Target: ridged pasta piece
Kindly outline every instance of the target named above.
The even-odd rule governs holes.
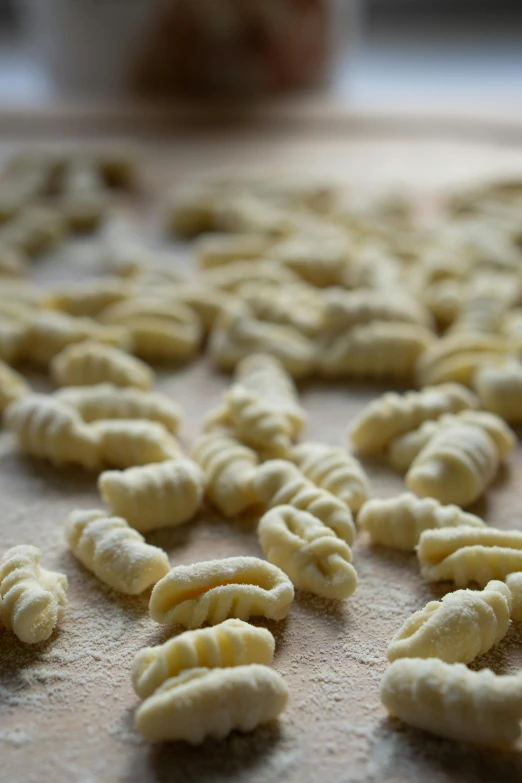
[[[54,397],[75,409],[86,423],[103,419],[141,419],[159,422],[174,433],[178,430],[182,414],[181,409],[175,401],[163,394],[154,392],[146,392],[132,388],[119,388],[111,384],[101,384],[91,387],[69,387],[55,392]]]
[[[132,419],[110,419],[96,421],[90,425],[99,436],[100,455],[103,462],[112,467],[121,469],[161,462],[184,456],[179,443],[161,423],[146,420]]]
[[[466,300],[458,317],[450,328],[448,334],[490,334],[499,333],[507,310],[515,304],[517,299],[517,280],[511,280],[508,276],[488,273],[475,274],[470,280],[467,293]]]
[[[137,595],[156,583],[168,573],[170,566],[166,553],[159,548],[148,544],[140,533],[128,525],[124,519],[117,517],[109,517],[106,511],[90,510],[92,511],[73,511],[66,520],[65,534],[68,545],[77,559],[99,579],[119,592],[129,595]]]
[[[417,552],[422,575],[428,582],[452,580],[457,587],[464,587],[473,581],[483,588],[492,579],[504,580],[508,574],[522,569],[522,531],[505,531],[490,527],[480,528],[463,528],[428,530],[421,535]]]
[[[196,283],[190,283],[176,285],[174,293],[175,298],[194,311],[198,317],[206,333],[210,332],[221,313],[225,310],[229,309],[235,305],[236,299],[234,295],[219,289],[212,288]]]
[[[192,669],[166,681],[155,693],[143,702],[136,712],[136,729],[145,739],[151,741],[182,740],[195,745],[202,743],[208,737],[223,739],[232,731],[250,732],[260,725],[275,720],[284,709],[288,698],[288,690],[281,675],[268,667],[258,664],[220,669]]]
[[[503,745],[514,742],[520,735],[520,721],[522,717],[522,681],[519,675],[497,676],[489,668],[477,672],[469,670],[463,663],[449,664],[437,659],[406,659],[398,660],[391,664],[381,680],[380,693],[382,703],[391,715],[399,718],[407,724],[445,738],[471,743],[475,745]]]
[[[292,584],[284,572],[275,566],[255,557],[232,557],[224,559],[208,561],[174,567],[153,589],[149,605],[151,618],[161,624],[179,624],[190,629],[197,628],[207,622],[213,626],[229,618],[245,620],[252,616],[262,616],[278,621],[285,617],[293,600],[294,592]]]
[[[478,398],[464,386],[453,383],[400,394],[389,392],[369,403],[357,417],[350,427],[350,438],[358,452],[369,455],[383,451],[393,439],[420,426],[423,422],[437,418],[446,413],[455,413],[462,410],[479,408]]]
[[[13,369],[4,362],[0,360],[0,415],[10,403],[23,397],[31,392],[30,386],[22,375]]]
[[[487,410],[491,411],[509,422],[518,423],[522,421],[522,364],[518,361],[513,360],[502,364],[483,365],[478,368],[474,376],[473,385],[480,399],[481,403]]]
[[[374,321],[368,324],[359,325],[337,338],[319,357],[320,369],[325,377],[343,377],[406,380],[412,378],[418,359],[435,339],[433,333],[423,327],[414,324]]]
[[[508,587],[501,581],[490,581],[482,591],[468,590],[458,590],[444,596],[441,601],[431,601],[421,610],[414,613],[403,625],[392,640],[388,648],[387,655],[390,662],[400,658],[437,658],[448,663],[470,663],[478,656],[485,653],[506,635],[510,622],[511,593]]]
[[[411,323],[429,327],[433,324],[428,311],[412,297],[395,291],[391,294],[387,291],[374,290],[366,288],[350,291],[340,288],[332,288],[324,293],[324,326],[327,333],[332,334],[340,334],[358,325],[365,324],[375,321],[386,322],[400,322]]]
[[[167,679],[179,675],[182,671],[203,667],[209,669],[241,666],[255,663],[268,665],[272,662],[275,646],[274,636],[269,631],[237,619],[230,619],[213,627],[185,632],[159,646],[143,648],[135,656],[132,667],[132,681],[135,692],[143,699],[153,694]]]
[[[124,517],[135,530],[146,532],[157,528],[176,526],[188,521],[196,514],[201,505],[204,489],[204,479],[201,470],[197,464],[188,458],[179,458],[159,463],[129,468],[123,471],[107,471],[101,474],[98,481],[98,487],[104,500],[115,515]]]
[[[370,489],[368,477],[359,461],[343,449],[330,446],[317,442],[305,442],[295,446],[292,450],[291,459],[306,477],[317,486],[330,492],[337,497],[355,513],[368,499]]]
[[[0,561],[0,601],[2,622],[5,627],[13,631],[22,642],[32,644],[47,640],[63,617],[66,603],[67,577],[61,573],[45,570],[40,565],[40,552],[35,546],[19,545],[6,551]]]
[[[291,447],[291,426],[289,420],[277,410],[266,405],[263,396],[245,388],[240,384],[236,383],[225,395],[226,406],[232,423],[238,435],[245,444],[267,455],[274,457],[288,457]]]
[[[20,450],[29,456],[47,460],[57,465],[76,464],[91,470],[98,468],[100,463],[99,439],[96,433],[84,423],[77,412],[66,404],[49,395],[37,394],[30,394],[10,404],[4,412],[5,425],[16,437]]]
[[[353,542],[355,532],[352,515],[348,507],[337,497],[324,489],[319,488],[306,478],[294,464],[283,460],[271,460],[258,467],[253,482],[254,491],[259,499],[270,508],[282,505],[290,505],[298,509],[307,511],[317,518],[335,532],[337,536],[349,544]]]
[[[457,424],[435,434],[417,456],[406,474],[406,483],[409,489],[421,496],[430,496],[446,504],[454,503],[463,507],[471,504],[484,493],[497,474],[499,463],[499,455],[494,440],[480,427],[468,424]]]
[[[256,319],[273,323],[291,326],[307,337],[312,338],[318,337],[324,329],[324,310],[323,293],[316,288],[303,282],[282,285],[271,283],[265,283],[251,282],[241,285],[237,292],[241,299],[248,307]]]
[[[511,608],[511,618],[517,622],[522,622],[522,571],[507,574],[506,583],[510,591],[512,599]]]
[[[270,510],[260,520],[257,531],[261,547],[268,561],[282,569],[290,578],[295,587],[332,599],[340,599],[348,597],[355,591],[357,584],[357,574],[351,563],[351,551],[347,543],[337,537],[333,530],[309,513],[288,505],[281,505]]]
[[[45,306],[68,314],[77,317],[95,317],[106,308],[129,297],[129,292],[119,278],[101,277],[96,279],[84,281],[52,290],[45,300]]]
[[[367,532],[372,543],[406,551],[414,551],[422,533],[428,529],[465,526],[484,527],[484,523],[479,517],[463,511],[458,505],[443,505],[433,498],[419,498],[410,493],[404,493],[395,497],[387,499],[372,499],[365,503],[359,513],[357,520],[359,528]]]
[[[230,434],[219,430],[201,436],[194,445],[191,456],[202,469],[205,477],[206,494],[211,503],[227,518],[240,513],[257,502],[258,498],[253,489],[252,483],[259,460],[258,455],[251,449],[242,444]]]
[[[214,234],[207,234],[195,242],[194,251],[200,268],[207,269],[224,266],[232,262],[257,259],[267,255],[273,243],[270,239],[265,236],[256,234],[242,234],[236,235],[218,233]]]
[[[435,385],[450,381],[463,383],[470,385],[475,371],[479,365],[488,362],[503,362],[507,356],[517,355],[517,347],[515,342],[503,336],[494,334],[457,334],[445,337],[431,344],[425,352],[419,357],[415,370],[416,381],[419,386]]]
[[[202,281],[207,285],[230,292],[234,292],[242,285],[247,282],[255,282],[259,283],[270,282],[278,284],[287,284],[299,281],[299,276],[288,268],[275,260],[234,261],[226,265],[206,270]]]
[[[422,449],[427,445],[434,435],[444,429],[448,429],[461,424],[469,424],[480,428],[491,437],[495,444],[500,458],[505,459],[516,447],[516,436],[499,416],[483,411],[465,410],[455,414],[446,414],[437,419],[424,422],[419,428],[393,440],[388,448],[387,457],[391,466],[400,471],[405,472],[410,466]]]
[[[85,341],[77,344],[70,345],[53,358],[50,369],[53,380],[60,386],[87,386],[108,383],[121,387],[132,387],[147,391],[152,388],[155,376],[153,371],[147,364],[117,348],[92,341]]]
[[[465,299],[464,286],[463,282],[459,280],[451,278],[444,278],[434,281],[425,287],[421,295],[424,303],[429,311],[435,319],[439,328],[445,329],[455,321],[459,314],[464,304]]]
[[[273,247],[269,255],[288,269],[293,271],[301,278],[312,285],[321,288],[343,284],[350,255],[350,249],[348,241],[344,235],[335,238],[318,237],[303,233],[289,237]]]

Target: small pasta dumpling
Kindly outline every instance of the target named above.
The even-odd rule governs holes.
[[[325,238],[303,233],[283,240],[273,247],[269,255],[287,269],[291,270],[308,283],[319,288],[324,288],[343,284],[350,255],[350,248],[348,240],[343,232],[338,236]]]
[[[412,297],[405,293],[399,293],[396,288],[391,296],[389,291],[373,290],[369,288],[363,288],[349,291],[343,288],[328,288],[324,295],[324,311],[323,316],[325,332],[331,335],[341,334],[354,327],[375,321],[386,322],[406,322],[429,327],[433,324],[427,310]]]
[[[61,311],[76,317],[86,317],[95,318],[106,308],[129,297],[129,291],[119,278],[111,277],[101,277],[91,280],[84,281],[76,284],[53,289],[45,301],[45,306],[55,310]]]
[[[12,402],[25,396],[31,392],[30,386],[23,376],[4,362],[0,360],[0,414]]]
[[[236,296],[222,290],[209,287],[196,283],[188,283],[176,285],[174,295],[177,300],[193,310],[198,317],[205,333],[210,332],[221,313],[225,310],[235,306],[236,302]]]
[[[236,432],[243,442],[266,455],[274,457],[288,457],[291,447],[291,425],[287,418],[280,412],[266,405],[263,396],[247,389],[240,384],[234,384],[230,390],[225,394],[225,402],[232,423]]]
[[[268,667],[257,664],[236,667],[212,669],[204,668],[190,669],[166,681],[136,711],[136,729],[141,736],[150,741],[182,740],[195,745],[202,743],[208,737],[223,739],[232,731],[251,732],[258,726],[275,720],[284,709],[288,699],[288,690],[281,675]]]
[[[266,629],[254,626],[239,619],[229,619],[215,626],[183,633],[158,646],[144,648],[137,653],[134,659],[132,669],[132,680],[134,689],[138,696],[145,698],[151,695],[168,679],[177,675],[186,670],[200,667],[211,668],[226,668],[256,663],[266,665],[272,662],[275,646],[274,636]]]
[[[312,339],[320,336],[324,328],[324,304],[322,291],[302,281],[298,283],[284,284],[249,282],[241,285],[237,292],[242,301],[246,304],[256,319],[272,323],[291,326],[304,335]]]
[[[115,515],[123,517],[134,529],[145,532],[158,528],[176,526],[189,521],[198,511],[202,502],[204,490],[204,479],[202,471],[196,463],[187,458],[178,458],[158,463],[142,466],[132,467],[122,471],[107,471],[102,473],[97,483],[103,499]]]
[[[519,361],[513,360],[500,364],[485,364],[479,367],[474,375],[473,384],[483,406],[488,410],[496,414],[509,422],[518,423],[522,421],[522,365]]]
[[[252,616],[260,616],[279,621],[286,616],[294,596],[294,589],[291,582],[283,571],[275,566],[255,557],[232,557],[224,559],[208,561],[174,567],[153,589],[149,605],[151,618],[161,624],[179,624],[190,629],[201,627],[206,621],[213,626],[229,618],[247,620]]]
[[[142,535],[127,524],[124,519],[117,517],[109,517],[105,511],[93,510],[89,511],[73,511],[66,520],[65,534],[68,545],[77,559],[99,579],[119,592],[129,595],[137,595],[156,583],[169,572],[170,565],[166,553],[157,547],[147,544]]]
[[[458,382],[470,386],[475,372],[481,364],[488,363],[504,362],[509,357],[517,354],[517,347],[516,342],[499,334],[453,334],[433,342],[419,358],[415,370],[416,381],[419,386],[427,386],[450,382]]]
[[[52,378],[58,386],[87,386],[108,383],[121,387],[132,387],[147,391],[153,387],[155,374],[148,365],[118,348],[93,341],[84,341],[67,347],[52,359],[50,368]]]
[[[511,595],[510,589],[502,581],[490,581],[482,591],[465,589],[449,593],[443,597],[441,601],[431,601],[421,610],[414,613],[403,625],[389,644],[387,655],[390,662],[404,657],[413,658],[438,658],[448,663],[469,663],[478,656],[485,653],[505,636],[510,625]]]
[[[110,419],[97,421],[90,425],[99,436],[100,455],[103,462],[112,467],[121,469],[153,463],[162,462],[183,456],[183,452],[179,443],[161,423],[146,420],[130,419]]]
[[[291,459],[306,477],[317,486],[330,492],[344,502],[352,512],[358,511],[368,498],[370,489],[368,477],[359,461],[345,450],[316,442],[305,442],[292,447]]]
[[[257,234],[241,234],[237,235],[231,234],[214,233],[205,235],[195,242],[194,251],[200,268],[209,269],[226,265],[232,262],[252,260],[266,256],[273,244],[269,237]]]
[[[506,578],[506,584],[510,591],[512,599],[511,608],[511,618],[517,622],[522,622],[522,571],[518,571],[510,574]]]
[[[246,282],[286,284],[299,281],[299,276],[288,268],[276,261],[263,259],[247,261],[243,260],[231,262],[227,265],[205,270],[203,280],[206,285],[231,292],[235,291]]]
[[[13,631],[22,642],[32,644],[47,640],[63,617],[66,603],[67,577],[61,573],[45,570],[40,565],[40,552],[35,546],[21,545],[7,550],[0,561],[0,602],[2,621],[5,627]]]
[[[335,533],[318,519],[306,511],[299,510],[292,506],[281,505],[270,510],[260,520],[257,531],[261,548],[269,561],[283,570],[290,578],[295,587],[327,598],[338,599],[346,598],[355,591],[357,584],[357,574],[351,563],[351,550],[346,542],[337,537]]]

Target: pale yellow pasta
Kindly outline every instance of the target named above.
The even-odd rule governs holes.
[[[306,478],[294,464],[284,460],[271,460],[258,467],[253,482],[254,491],[260,500],[270,508],[282,505],[291,505],[297,509],[307,511],[333,530],[339,538],[350,544],[353,542],[355,532],[351,510],[336,496],[324,489],[319,488]]]
[[[471,671],[462,663],[449,664],[434,658],[428,659],[414,659],[404,658],[391,663],[381,680],[380,693],[382,703],[391,715],[399,718],[407,724],[445,738],[467,742],[477,745],[503,745],[514,742],[520,735],[520,721],[522,717],[522,686],[520,676],[516,675],[497,676],[489,668],[477,672]]]
[[[301,282],[282,285],[271,283],[265,283],[251,282],[241,285],[237,292],[242,301],[247,305],[256,319],[273,323],[291,326],[307,337],[314,338],[320,335],[324,329],[324,300],[323,292],[303,281]]]
[[[324,238],[302,233],[284,240],[273,247],[269,254],[270,258],[274,259],[297,274],[304,280],[317,287],[324,288],[344,283],[350,252],[348,240],[342,235],[338,238]]]
[[[394,637],[388,647],[387,655],[390,662],[400,658],[438,658],[448,663],[469,663],[477,657],[485,653],[505,636],[510,625],[511,592],[504,582],[490,581],[482,591],[468,590],[458,590],[444,596],[441,601],[430,601],[425,607],[408,618]]]
[[[232,262],[251,260],[266,256],[273,243],[266,236],[255,234],[242,234],[236,235],[216,233],[218,234],[208,234],[198,239],[194,247],[194,251],[200,267],[204,269],[223,266]]]
[[[8,629],[13,631],[22,642],[32,644],[47,640],[63,617],[66,603],[67,577],[61,573],[45,570],[40,565],[40,552],[35,546],[19,545],[6,551],[0,561],[0,606],[3,625]]]
[[[258,726],[275,720],[284,709],[288,699],[288,690],[282,677],[270,668],[259,664],[220,669],[194,668],[168,680],[137,709],[135,722],[138,733],[149,741],[184,740],[194,745],[202,743],[207,737],[222,739],[232,731],[251,732]]]
[[[101,460],[107,465],[120,469],[153,463],[162,462],[182,456],[182,450],[179,443],[161,423],[146,420],[134,419],[110,419],[97,421],[91,424],[92,429],[98,434]]]
[[[432,323],[430,316],[424,307],[406,293],[396,289],[391,293],[387,291],[374,290],[366,288],[350,291],[340,288],[331,288],[324,293],[324,326],[327,333],[332,335],[342,333],[358,325],[369,323],[373,321],[388,322],[400,322],[411,323],[430,327]]]
[[[210,669],[241,666],[255,663],[269,665],[272,661],[276,642],[270,631],[250,624],[238,619],[229,619],[213,627],[186,632],[165,642],[160,646],[143,648],[135,656],[132,668],[132,681],[135,692],[143,699],[151,695],[168,679],[178,675],[185,670],[203,667]]]
[[[517,423],[522,422],[522,364],[518,361],[513,360],[499,365],[484,365],[479,367],[474,375],[473,384],[483,406],[488,410],[500,416],[507,421]]]
[[[412,377],[418,359],[434,340],[434,335],[425,328],[414,324],[377,321],[357,326],[340,336],[319,355],[320,370],[325,377],[342,377],[407,380]]]
[[[12,220],[0,227],[0,241],[28,255],[33,257],[54,249],[65,237],[67,233],[67,224],[61,212],[53,207],[39,203],[25,206]]]
[[[190,459],[178,458],[159,463],[129,468],[123,471],[107,471],[101,474],[98,484],[102,497],[114,514],[127,520],[131,526],[143,533],[157,528],[176,526],[188,521],[196,514],[201,505],[204,489],[203,475],[198,465]]]
[[[253,489],[252,483],[259,460],[258,455],[251,449],[245,446],[229,433],[218,430],[204,435],[197,440],[192,451],[192,457],[202,468],[205,478],[206,494],[211,503],[225,516],[230,517],[240,513],[257,502],[258,498]]]
[[[104,225],[100,243],[100,253],[105,270],[110,274],[123,278],[131,278],[145,271],[151,262],[151,253],[141,240],[132,223],[127,219],[120,216],[112,219]],[[107,302],[108,307],[115,302]]]
[[[359,461],[343,449],[330,446],[317,442],[305,442],[295,446],[292,450],[291,459],[298,467],[305,476],[317,486],[330,492],[341,500],[354,512],[358,511],[368,498],[370,489],[368,477]]]
[[[404,493],[399,496],[387,499],[371,499],[362,506],[357,519],[359,528],[367,532],[372,543],[406,551],[414,551],[421,535],[426,530],[435,528],[464,526],[483,527],[484,523],[479,517],[463,511],[458,505],[443,505],[433,498],[419,498],[410,493]]]
[[[237,382],[225,395],[225,403],[232,423],[238,435],[245,444],[267,455],[274,457],[288,457],[291,446],[291,425],[287,417],[272,407],[266,405],[263,396],[247,389]]]
[[[336,536],[335,532],[308,512],[297,509],[289,505],[281,505],[270,510],[260,520],[257,531],[261,548],[269,561],[280,568],[288,575],[295,587],[332,599],[346,598],[355,591],[357,584],[357,574],[351,563],[351,552],[347,543]]]
[[[16,437],[20,450],[29,456],[47,460],[57,465],[77,464],[87,469],[94,470],[100,465],[99,439],[96,433],[84,423],[77,412],[65,403],[49,395],[37,394],[29,394],[11,403],[5,410],[4,416],[6,426]]]
[[[285,573],[275,566],[255,557],[232,557],[226,559],[207,561],[174,567],[153,589],[150,601],[150,612],[152,619],[161,624],[179,624],[189,629],[198,628],[206,622],[214,626],[229,618],[247,619],[252,616],[262,616],[275,620],[281,620],[286,616],[294,596],[294,588]]]
[[[450,328],[448,334],[492,334],[500,332],[507,310],[516,303],[517,295],[517,280],[504,275],[483,273],[477,274],[470,279],[466,300],[458,317]]]
[[[23,358],[24,347],[27,330],[26,325],[20,322],[0,317],[0,360],[8,364],[14,364]]]
[[[85,341],[69,346],[55,356],[50,365],[51,375],[56,384],[60,386],[88,386],[103,383],[111,383],[116,386],[125,387],[132,387],[147,391],[152,388],[155,376],[151,368],[142,361],[115,347],[92,341]]]
[[[517,622],[522,622],[522,571],[518,571],[507,575],[506,580],[506,584],[510,591],[512,600],[511,607],[511,618]]]
[[[419,386],[434,385],[451,381],[464,382],[470,384],[474,373],[478,366],[486,361],[501,362],[508,356],[516,354],[517,347],[515,342],[503,336],[495,334],[454,334],[433,342],[419,358],[415,370],[416,379]]]
[[[170,565],[166,553],[157,547],[147,544],[142,535],[130,526],[121,518],[108,516],[105,511],[93,510],[89,511],[73,511],[67,519],[65,526],[65,535],[68,545],[77,559],[99,579],[119,592],[130,595],[137,595],[156,583],[169,572]]]
[[[422,298],[425,305],[435,319],[440,328],[445,328],[452,324],[458,316],[464,304],[464,286],[462,281],[450,278],[444,279],[445,278],[435,281],[428,285],[422,293]]]
[[[229,309],[234,306],[236,300],[234,295],[219,289],[209,287],[196,283],[176,285],[174,293],[175,298],[193,310],[198,317],[205,331],[208,332],[213,328],[214,324],[223,310]]]
[[[95,317],[106,308],[127,298],[129,294],[128,290],[118,278],[102,277],[51,290],[53,291],[45,298],[45,306],[64,312],[77,317]]]
[[[247,282],[285,284],[299,281],[299,276],[284,265],[273,260],[252,260],[250,261],[235,261],[226,265],[206,270],[202,280],[207,285],[230,292],[234,292],[242,285]]]
[[[0,360],[0,414],[6,408],[8,404],[25,396],[31,392],[30,386],[22,375],[13,369],[4,362]]]
[[[504,580],[508,574],[522,569],[522,531],[505,531],[490,527],[480,528],[459,527],[425,531],[420,538],[417,553],[422,575],[428,582],[452,580],[457,587],[464,587],[473,581],[483,588],[492,579]]]
[[[102,419],[141,419],[159,422],[174,433],[178,430],[182,414],[180,407],[175,401],[163,394],[154,392],[146,392],[132,388],[119,388],[111,384],[100,384],[92,387],[71,387],[55,392],[54,397],[75,409],[86,422],[96,421]]]
[[[108,194],[98,170],[89,159],[85,157],[71,160],[66,167],[62,182],[63,194],[60,200],[60,207],[72,230],[81,232],[93,231],[108,214],[109,203]]]
[[[421,496],[430,496],[446,504],[454,503],[463,507],[471,504],[484,493],[497,474],[499,463],[499,455],[494,441],[481,427],[462,423],[439,431],[428,442],[414,460],[406,475],[406,483],[409,489]]]

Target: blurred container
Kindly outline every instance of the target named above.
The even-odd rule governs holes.
[[[138,91],[143,94],[164,95],[180,93],[250,95],[305,87],[325,82],[331,70],[336,40],[342,27],[341,21],[353,1],[333,0],[23,0],[27,28],[43,63],[60,92],[88,95]]]

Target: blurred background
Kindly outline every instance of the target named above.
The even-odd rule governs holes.
[[[339,102],[376,103],[447,101],[518,101],[522,95],[522,3],[518,0],[0,0],[0,105],[36,106],[59,100],[136,95],[149,97],[187,95],[229,95],[240,97],[308,91],[327,93]]]

